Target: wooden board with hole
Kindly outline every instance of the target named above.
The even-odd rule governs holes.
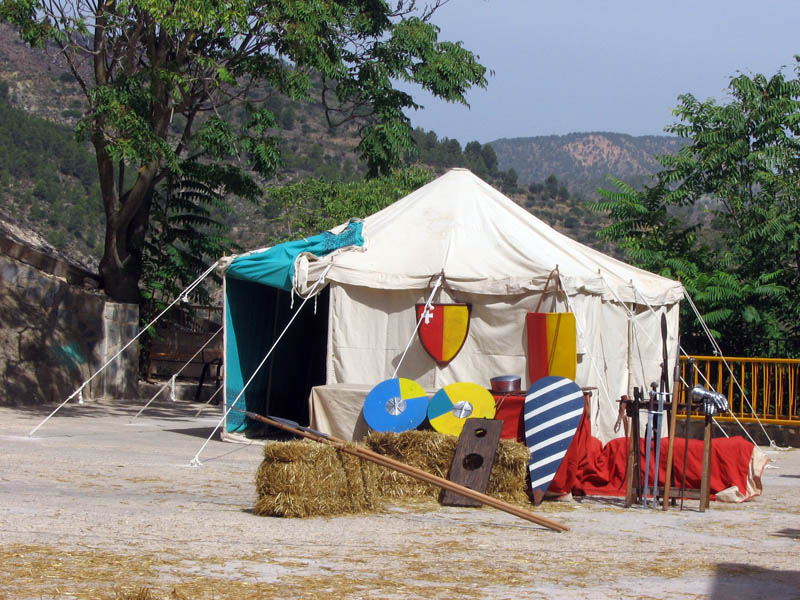
[[[486,492],[492,467],[494,462],[503,425],[502,421],[494,419],[474,418],[465,419],[453,459],[448,479],[453,482],[482,493]],[[449,506],[481,506],[480,502],[473,500],[454,492],[445,489],[441,498],[441,504]]]

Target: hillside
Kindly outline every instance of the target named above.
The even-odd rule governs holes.
[[[607,132],[592,132],[563,135],[511,138],[503,138],[488,143],[495,149],[500,169],[515,169],[520,183],[527,184],[544,181],[551,174],[567,184],[570,191],[593,199],[597,186],[607,186],[606,177],[610,174],[635,185],[641,184],[661,168],[654,156],[662,154],[673,154],[681,148],[683,142],[680,138],[669,136],[632,136],[624,134]]]
[[[89,144],[75,143],[72,132],[85,107],[84,97],[73,77],[53,53],[26,47],[9,27],[0,24],[0,103],[5,103],[0,133],[5,143],[6,168],[0,168],[0,199],[9,217],[45,237],[50,243],[88,265],[96,265],[102,248],[104,218]],[[603,223],[583,205],[609,172],[635,184],[657,168],[653,155],[680,147],[677,139],[658,136],[639,138],[611,133],[507,139],[485,144],[438,138],[434,132],[414,131],[419,156],[408,158],[409,164],[422,164],[440,173],[452,167],[467,167],[550,225],[584,243],[603,250],[593,232]],[[273,111],[281,128],[275,132],[282,140],[283,167],[274,179],[261,182],[265,190],[310,177],[320,177],[333,181],[349,181],[363,177],[363,168],[353,150],[357,142],[355,127],[329,129],[320,102],[292,102],[275,94],[267,99],[266,106]],[[270,222],[267,206],[237,204],[232,213],[221,217],[231,228],[231,238],[245,248],[260,247],[281,239]],[[232,105],[224,113],[235,121],[242,109]]]

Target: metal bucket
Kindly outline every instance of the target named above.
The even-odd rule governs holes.
[[[490,379],[492,392],[499,393],[506,393],[521,392],[521,379],[519,376],[509,375],[504,375],[502,376],[498,376]]]

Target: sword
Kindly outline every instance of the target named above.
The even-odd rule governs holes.
[[[662,312],[661,319],[662,349],[662,365],[660,384],[660,388],[658,394],[658,410],[654,420],[657,425],[656,430],[656,435],[654,441],[655,445],[655,467],[654,482],[653,505],[657,506],[658,485],[660,465],[660,443],[665,400],[670,394],[669,372],[667,342],[667,326],[666,315]]]
[[[659,481],[660,465],[661,434],[662,430],[664,407],[665,397],[667,393],[662,390],[657,393],[658,400],[656,413],[654,416],[654,456],[654,472],[653,495],[653,506],[655,507],[657,503]]]
[[[654,389],[655,383],[653,383],[649,394],[648,413],[648,419],[646,431],[645,465],[644,474],[644,483],[642,499],[643,506],[647,506],[648,500],[650,480],[649,470],[653,437],[653,431],[656,411],[655,408],[655,393]],[[656,478],[657,481],[657,473]]]

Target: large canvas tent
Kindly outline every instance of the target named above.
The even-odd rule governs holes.
[[[528,312],[573,312],[576,318],[578,363],[576,381],[580,386],[596,388],[592,401],[592,430],[603,442],[613,437],[619,396],[658,380],[662,354],[661,315],[666,314],[670,363],[676,359],[679,307],[684,288],[677,282],[640,270],[581,244],[556,231],[467,170],[455,169],[361,222],[348,223],[319,236],[250,253],[225,261],[225,404],[308,422],[307,399],[311,386],[341,383],[374,385],[394,375],[415,380],[430,391],[454,382],[474,382],[488,387],[491,377],[510,374],[521,376],[524,390],[529,385],[525,317]],[[439,367],[415,338],[397,369],[416,328],[415,304],[427,301],[433,280],[443,272],[450,289],[441,292],[440,303],[450,301],[449,293],[472,305],[468,336],[459,354],[448,365]],[[306,305],[256,375],[252,375],[304,297],[312,293],[318,297]],[[226,420],[225,433],[246,430],[249,421],[233,408]],[[252,376],[252,382],[242,394],[242,387]]]

